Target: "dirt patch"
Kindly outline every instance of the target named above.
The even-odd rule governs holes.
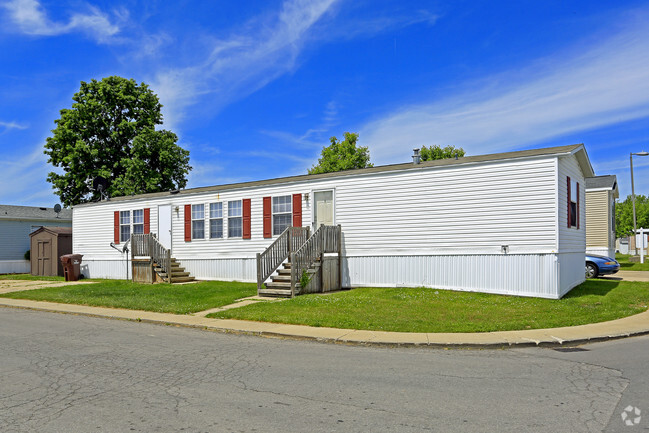
[[[49,281],[20,280],[0,280],[0,294],[26,290],[31,290],[49,287],[57,287],[78,284],[93,284],[96,282],[83,281],[85,282],[71,282]]]

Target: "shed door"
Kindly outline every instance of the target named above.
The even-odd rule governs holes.
[[[38,243],[37,251],[38,271],[38,275],[44,276],[48,276],[52,275],[52,268],[51,245],[51,241],[43,241],[39,240]]]
[[[158,236],[159,240],[164,247],[171,250],[172,244],[172,205],[162,205],[158,207]]]
[[[326,191],[318,191],[314,192],[314,200],[315,204],[314,209],[314,229],[317,229],[321,225],[334,225],[334,197],[333,190]]]

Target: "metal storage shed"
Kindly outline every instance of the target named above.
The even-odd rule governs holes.
[[[63,276],[63,268],[59,258],[63,255],[72,253],[72,229],[68,227],[42,227],[30,234],[30,244],[31,252],[30,256],[31,264],[31,274],[41,276]]]

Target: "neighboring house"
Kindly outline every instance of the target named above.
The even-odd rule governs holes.
[[[377,287],[416,286],[551,298],[559,298],[584,280],[584,257],[586,244],[584,203],[585,199],[584,179],[595,175],[583,144],[425,162],[400,164],[316,175],[303,175],[267,180],[124,197],[73,207],[73,252],[83,254],[83,272],[87,278],[125,278],[124,256],[110,247],[111,242],[123,244],[134,233],[154,233],[191,274],[200,279],[257,281],[256,254],[264,251],[288,225],[301,226],[340,225],[342,230],[342,287],[372,286]]]
[[[619,196],[617,180],[615,175],[606,175],[586,179],[586,250],[588,253],[613,257],[615,256],[615,201]]]
[[[30,273],[30,262],[24,258],[26,252],[30,247],[30,233],[44,226],[72,227],[72,210],[63,208],[58,215],[53,208],[24,206],[0,205],[0,238],[3,244],[0,250],[0,274],[7,273]]]

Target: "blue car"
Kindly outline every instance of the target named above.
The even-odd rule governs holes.
[[[585,259],[585,274],[586,278],[595,278],[601,275],[615,274],[620,270],[620,264],[614,259],[609,257],[589,254],[586,254]]]

